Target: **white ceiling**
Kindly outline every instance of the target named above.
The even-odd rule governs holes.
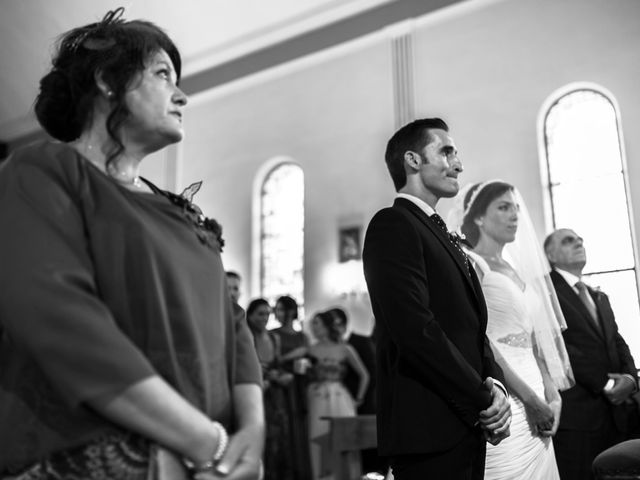
[[[32,106],[37,90],[39,80],[48,69],[54,41],[62,33],[74,27],[100,20],[107,10],[125,6],[125,19],[145,18],[164,28],[176,43],[183,56],[183,76],[189,75],[286,39],[375,7],[381,4],[400,0],[0,0],[0,141],[9,141],[33,131],[36,125],[32,113]]]

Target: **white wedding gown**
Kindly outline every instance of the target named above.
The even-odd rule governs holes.
[[[492,271],[483,259],[472,253],[470,256],[483,273],[482,286],[488,309],[488,320],[487,333],[493,347],[497,349],[511,367],[540,397],[544,399],[544,387],[542,377],[531,346],[532,324],[527,305],[538,300],[531,290],[525,287],[524,291],[509,277],[499,272]],[[509,436],[496,446],[487,443],[487,451],[485,471],[485,480],[552,480],[559,479],[551,438],[534,435],[528,422],[523,404],[517,397],[511,394],[510,401],[512,416]]]

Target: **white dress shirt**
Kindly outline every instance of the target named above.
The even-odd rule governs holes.
[[[581,278],[571,273],[561,269],[555,267],[555,269],[565,280],[573,289],[575,293],[579,295],[580,293],[576,285],[577,281],[582,281]],[[591,303],[593,308],[597,311],[597,308],[593,299],[589,294],[587,300]]]

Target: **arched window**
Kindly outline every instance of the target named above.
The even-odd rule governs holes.
[[[554,99],[544,115],[541,132],[544,142],[548,202],[552,228],[571,228],[584,238],[588,261],[584,271],[588,284],[600,287],[609,295],[621,333],[629,345],[636,358],[640,358],[640,317],[637,279],[623,146],[618,113],[613,97],[599,88],[590,86],[586,88],[575,88]]]
[[[302,306],[304,301],[303,264],[304,242],[304,173],[298,165],[288,162],[279,164],[270,170],[264,178],[260,191],[260,294],[273,305],[278,296],[287,294],[292,296]]]

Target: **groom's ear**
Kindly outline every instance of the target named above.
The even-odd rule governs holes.
[[[415,170],[419,169],[420,165],[422,164],[422,160],[420,156],[416,153],[412,151],[409,150],[404,153],[404,160],[406,165]]]

